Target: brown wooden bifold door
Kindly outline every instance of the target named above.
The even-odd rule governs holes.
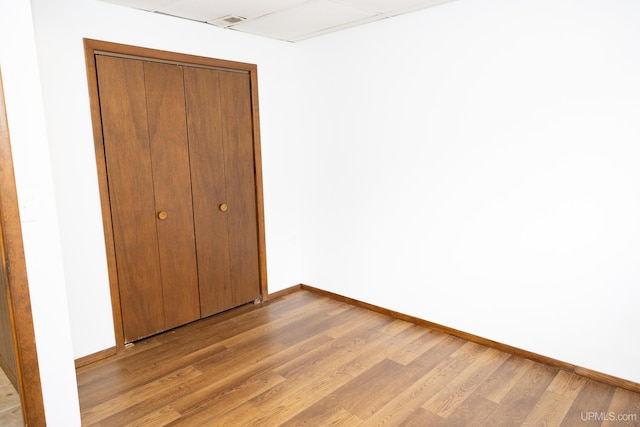
[[[100,97],[117,267],[125,340],[132,341],[198,319],[200,315],[190,181],[189,161],[181,67],[103,56],[97,59]]]
[[[201,68],[185,68],[185,82],[188,116],[189,139],[196,233],[199,264],[201,308],[203,317],[213,314],[255,299],[259,274],[257,246],[257,228],[253,155],[253,142],[249,79],[247,74],[221,71]]]
[[[256,205],[250,84],[248,74],[110,56],[97,55],[96,63],[116,265],[125,342],[130,342],[260,298]]]

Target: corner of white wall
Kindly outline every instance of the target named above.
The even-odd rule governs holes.
[[[25,255],[43,399],[47,425],[63,427],[81,425],[68,315],[64,274],[63,270],[54,192],[51,177],[50,162],[38,70],[30,3],[18,0],[0,2],[0,64],[3,74],[17,190],[20,208]]]

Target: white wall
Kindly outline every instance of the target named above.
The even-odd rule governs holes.
[[[62,242],[74,353],[77,358],[111,347],[115,344],[97,179],[95,155],[91,124],[83,44],[83,37],[258,64],[262,142],[269,290],[274,291],[300,283],[297,225],[298,162],[298,122],[297,87],[292,83],[296,75],[293,45],[219,29],[212,26],[126,8],[92,0],[32,0],[46,116],[51,151]]]
[[[79,410],[65,287],[65,283],[51,169],[37,61],[33,27],[29,2],[18,0],[3,0],[0,4],[0,65],[2,69],[6,100],[7,114],[11,140],[27,271],[45,413],[49,426],[71,426],[80,424]]]
[[[635,382],[640,381],[640,341],[636,332],[640,321],[640,119],[640,3],[633,0],[458,0],[438,7],[304,42],[307,129],[302,234],[304,259],[303,274],[305,283]]]

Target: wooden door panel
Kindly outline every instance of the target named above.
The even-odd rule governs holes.
[[[125,341],[129,342],[165,329],[156,225],[156,215],[153,194],[153,183],[147,119],[143,62],[112,57],[98,56],[96,60],[105,152],[112,217],[116,262],[122,312]]]
[[[148,62],[144,64],[146,96],[155,200],[157,232],[165,318],[165,328],[169,329],[196,320],[200,318],[200,310],[192,204],[191,183],[184,97],[184,89],[182,67],[174,65]],[[166,213],[166,218],[162,219],[157,216],[161,212]]]
[[[227,228],[228,214],[220,210],[220,205],[228,202],[225,187],[225,165],[223,147],[221,136],[219,85],[218,71],[208,69],[185,67],[184,71],[191,172],[198,266],[201,312],[203,317],[231,308],[232,294],[230,271],[229,246]]]
[[[253,130],[250,79],[248,74],[219,71],[222,133],[225,157],[225,180],[229,208],[228,223],[230,260],[232,287],[232,305],[236,306],[257,299],[260,295],[256,198],[256,190],[254,160]]]

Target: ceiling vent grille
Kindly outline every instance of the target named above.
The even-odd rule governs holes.
[[[230,27],[238,23],[242,22],[246,20],[246,18],[240,16],[234,15],[228,15],[221,17],[207,22],[216,26],[225,28]]]

